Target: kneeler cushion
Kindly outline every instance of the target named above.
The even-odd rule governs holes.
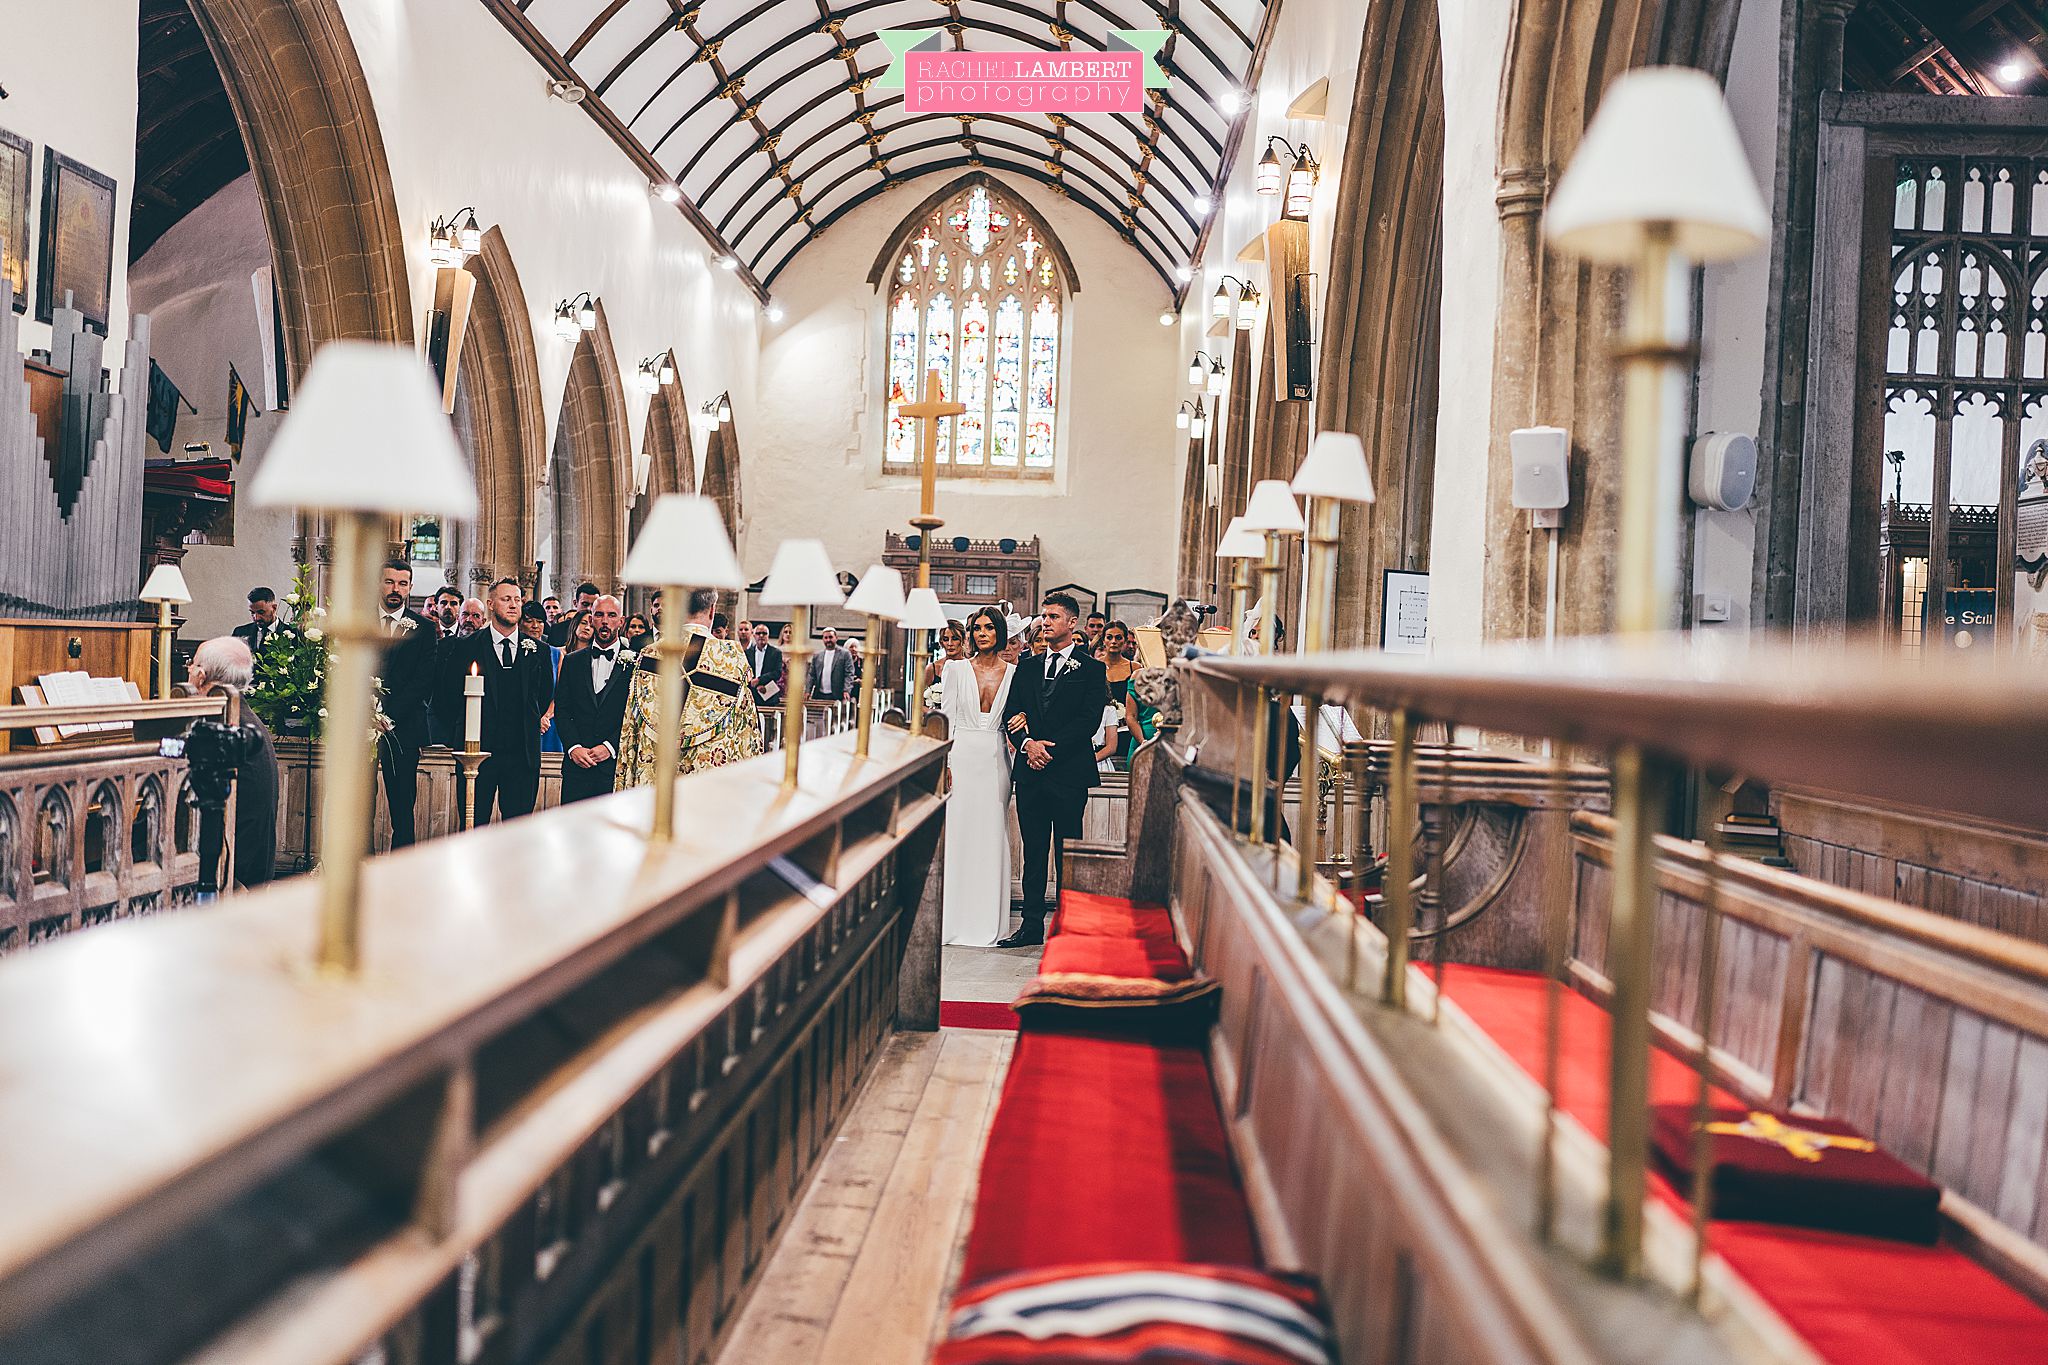
[[[1075,1025],[1078,1016],[1100,1015],[1101,1026],[1140,1030],[1150,1037],[1195,1042],[1214,1020],[1218,983],[1194,974],[1182,950],[1171,941],[1061,933],[1047,941],[1037,974],[1011,1005],[1032,1024],[1063,1027]]]
[[[1247,1206],[1237,1180],[1202,1049],[1085,1032],[1035,1032],[1021,1032],[988,1137],[961,1282],[971,1288],[992,1276],[1082,1262],[1117,1261],[1186,1262],[1257,1266],[1258,1254]]]
[[[1717,1219],[1787,1224],[1931,1245],[1939,1238],[1941,1188],[1869,1140],[1855,1128],[1837,1121],[1741,1108],[1714,1108],[1708,1112],[1712,1147],[1712,1215]],[[1695,1109],[1689,1104],[1666,1104],[1653,1107],[1653,1140],[1658,1158],[1680,1190],[1690,1187]]]
[[[935,1352],[934,1365],[1045,1365],[1050,1362],[1117,1362],[1121,1365],[1329,1365],[1336,1358],[1317,1292],[1309,1281],[1236,1267],[1123,1262],[1063,1266],[997,1277],[961,1293],[952,1304],[946,1337]]]
[[[1122,898],[1065,890],[1049,928],[1051,936],[1085,936],[1138,939],[1165,944],[1175,944],[1176,937],[1169,911],[1161,906],[1136,903]]]

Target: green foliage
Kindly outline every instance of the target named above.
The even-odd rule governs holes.
[[[326,670],[332,654],[325,633],[327,612],[314,595],[310,565],[301,565],[284,600],[277,626],[254,659],[254,677],[244,697],[274,733],[322,738],[326,720],[324,689]],[[377,720],[382,721],[381,682],[375,690]],[[373,724],[373,733],[382,726]]]

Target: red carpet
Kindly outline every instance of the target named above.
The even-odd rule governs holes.
[[[1011,1031],[1018,1029],[1019,1016],[1008,1003],[969,1001],[941,1001],[939,1015],[940,1028],[954,1028]]]
[[[1715,1222],[1710,1244],[1825,1360],[1863,1365],[1891,1362],[2035,1361],[2048,1359],[2048,1313],[1951,1246],[1920,1247],[1900,1242],[1755,1223]],[[1542,1077],[1544,982],[1539,974],[1454,965],[1445,969],[1445,991],[1530,1077]],[[1609,1032],[1606,1012],[1582,995],[1567,990],[1561,1032],[1559,1106],[1597,1136],[1604,1136]],[[1652,1103],[1690,1100],[1693,1077],[1685,1063],[1661,1051],[1652,1054]],[[1667,1183],[1652,1174],[1654,1194],[1674,1204],[1682,1203]]]
[[[1053,917],[1048,932],[1053,937],[1070,936],[1120,938],[1172,944],[1177,942],[1169,911],[1163,906],[1135,903],[1125,899],[1094,894],[1069,891],[1062,893],[1059,909]]]
[[[971,1287],[989,1276],[1067,1264],[1103,1261],[1193,1262],[1256,1266],[1258,1261],[1248,1210],[1234,1173],[1203,1050],[1077,1032],[1021,1032],[989,1136],[961,1283]]]

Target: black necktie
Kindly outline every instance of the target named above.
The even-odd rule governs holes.
[[[500,641],[500,654],[503,666],[509,669],[513,666],[514,661],[512,641],[508,638]]]

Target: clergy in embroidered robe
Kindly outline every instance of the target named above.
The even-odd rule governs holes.
[[[707,625],[693,620],[685,629],[682,645],[684,650],[680,774],[728,764],[759,755],[763,749],[758,713],[749,683],[753,678],[744,653],[735,641],[713,639]],[[653,782],[659,703],[658,667],[653,650],[644,652],[632,676],[620,741],[616,781],[618,790]]]

